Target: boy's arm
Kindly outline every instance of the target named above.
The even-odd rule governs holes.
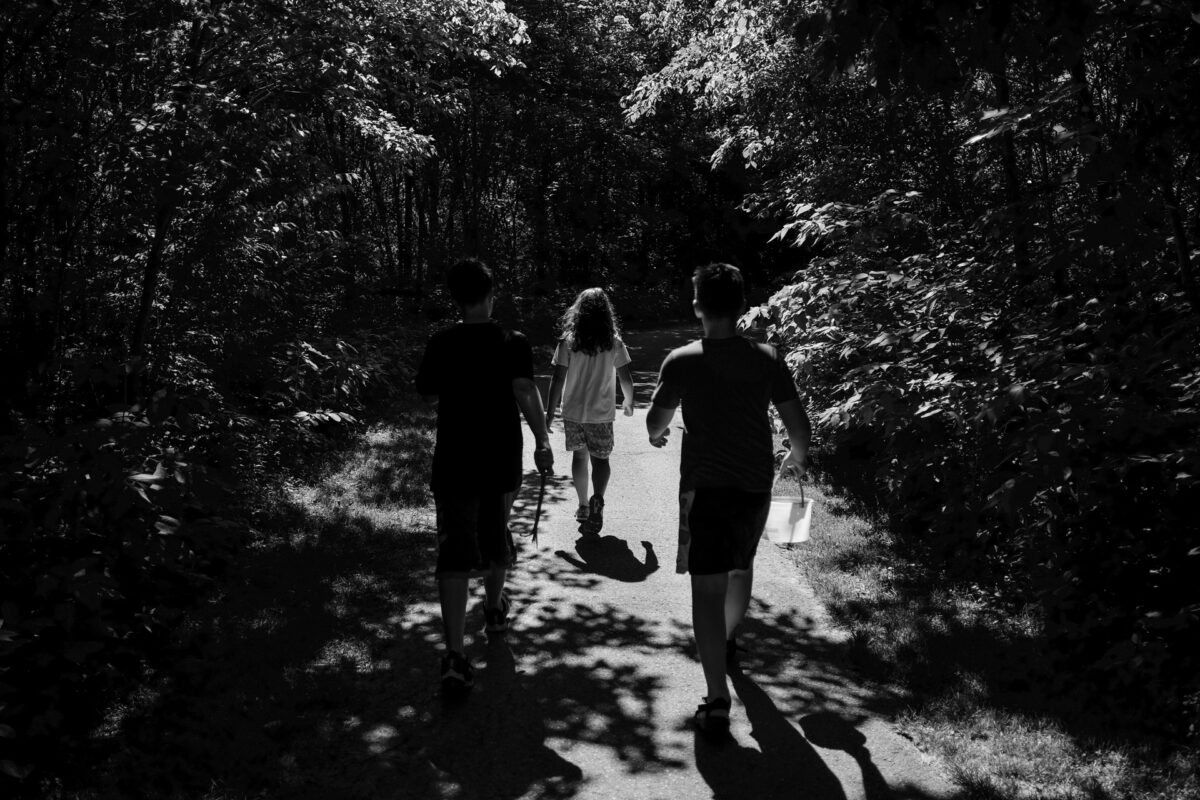
[[[647,414],[646,420],[647,430],[651,444],[656,447],[665,447],[669,433],[669,426],[675,414],[675,408],[656,405],[652,405]]]
[[[546,414],[546,429],[549,430],[554,417],[561,402],[568,368],[566,365],[556,365],[554,374],[549,388],[548,397],[548,408]]]
[[[632,416],[634,412],[634,402],[633,397],[634,393],[633,380],[629,366],[628,364],[617,367],[617,375],[621,388],[623,396],[623,402],[622,406],[625,416]]]
[[[553,454],[551,450],[546,420],[540,393],[533,379],[521,376],[512,381],[514,397],[536,441],[534,456],[537,469],[543,475],[549,474],[553,467]]]
[[[669,378],[676,368],[673,363],[674,350],[664,361],[659,373],[659,379],[651,398],[651,405],[646,418],[647,431],[651,445],[661,448],[666,445],[670,424],[681,399],[680,392]]]
[[[776,404],[776,408],[787,430],[790,446],[790,450],[781,467],[781,471],[788,471],[794,474],[797,480],[805,478],[808,470],[808,455],[811,438],[811,423],[801,400],[795,399]]]

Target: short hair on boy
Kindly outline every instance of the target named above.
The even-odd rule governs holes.
[[[743,277],[739,269],[727,263],[712,263],[696,269],[693,278],[696,302],[701,311],[712,317],[736,317],[741,313],[745,305],[744,282]]]
[[[451,297],[457,305],[464,307],[476,305],[483,301],[493,289],[493,277],[490,268],[482,261],[476,258],[463,258],[454,263],[447,271],[446,282]]]

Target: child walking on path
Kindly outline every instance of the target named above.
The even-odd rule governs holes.
[[[708,691],[694,716],[697,726],[708,735],[728,732],[731,707],[726,668],[736,666],[735,632],[745,615],[751,597],[753,561],[768,513],[774,473],[773,433],[767,407],[773,403],[786,427],[791,448],[780,469],[803,479],[807,470],[810,423],[784,359],[774,347],[753,342],[737,334],[736,322],[745,307],[741,271],[725,263],[700,267],[694,275],[694,311],[703,324],[704,338],[673,350],[664,361],[646,420],[651,444],[664,447],[676,408],[681,404],[685,430],[680,463],[680,556],[677,569],[691,574],[693,630]]]
[[[523,334],[505,329],[492,320],[493,286],[491,271],[480,261],[466,258],[453,265],[446,274],[449,293],[462,312],[462,322],[433,336],[428,343],[416,377],[416,390],[428,402],[437,405],[437,429],[431,479],[437,518],[438,555],[435,573],[438,583],[446,650],[441,663],[442,688],[452,692],[473,686],[473,669],[463,650],[470,577],[485,576],[485,621],[488,634],[501,634],[507,630],[508,599],[502,590],[516,551],[507,523],[513,501],[522,481],[522,437],[519,418],[522,413],[536,440],[535,465],[542,474],[550,473],[553,463],[541,397],[533,378],[532,349]]]
[[[554,374],[549,391],[547,425],[551,423],[561,402],[566,449],[572,452],[572,477],[578,497],[577,518],[581,532],[598,533],[603,525],[604,495],[611,473],[609,457],[613,448],[613,426],[616,404],[616,378],[621,382],[624,416],[633,416],[633,382],[629,367],[630,355],[620,336],[618,322],[608,297],[600,287],[582,291],[562,317],[563,335],[553,356]],[[588,496],[589,466],[591,471],[592,495]]]

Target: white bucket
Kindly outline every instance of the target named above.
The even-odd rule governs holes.
[[[772,498],[765,528],[765,534],[771,542],[778,544],[793,544],[809,541],[813,503],[811,499],[807,500],[802,496],[776,496]]]

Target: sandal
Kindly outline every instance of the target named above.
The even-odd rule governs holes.
[[[730,724],[729,716],[731,707],[731,699],[718,697],[712,700],[705,699],[698,707],[693,719],[700,732],[709,736],[721,736],[728,733]]]

